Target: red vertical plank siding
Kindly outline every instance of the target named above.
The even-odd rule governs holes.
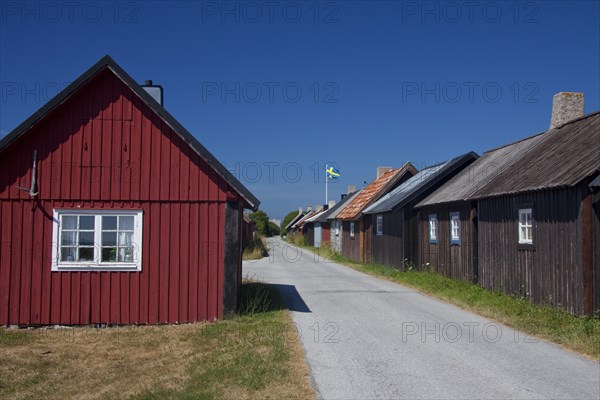
[[[168,322],[169,300],[169,279],[170,253],[173,249],[170,248],[171,227],[169,222],[170,214],[170,206],[165,204],[166,205],[161,205],[160,212],[161,229],[160,230],[160,258],[159,256],[160,264],[157,266],[159,278],[159,322]]]
[[[200,215],[199,219],[200,225],[199,255],[200,261],[200,273],[198,282],[200,319],[205,320],[209,319],[208,304],[208,281],[209,277],[208,273],[209,257],[208,235],[209,229],[208,219],[209,207],[207,203],[202,203],[200,206]]]
[[[147,279],[149,280],[149,292],[145,294],[147,297],[141,299],[141,303],[149,304],[148,317],[149,323],[159,323],[159,308],[160,296],[159,283],[160,281],[158,267],[161,264],[157,264],[156,261],[160,260],[160,230],[156,229],[150,229],[150,248],[155,250],[152,256],[152,259],[146,264],[149,267],[141,273],[144,275],[149,275]],[[154,221],[155,226],[160,226],[160,212],[161,206],[158,202],[151,204],[151,211],[149,218]]]
[[[12,202],[12,213],[14,217],[12,227],[12,238],[11,242],[13,246],[13,253],[12,262],[22,267],[17,269],[15,268],[11,269],[10,281],[11,285],[9,301],[10,301],[9,317],[9,321],[14,324],[19,324],[20,292],[20,283],[23,267],[22,263],[23,243],[21,222],[23,217],[22,212],[24,207],[21,206],[22,202]]]
[[[168,272],[169,286],[169,294],[168,300],[169,308],[168,321],[174,321],[178,322],[179,306],[179,274],[180,264],[179,264],[181,248],[180,249],[181,242],[179,233],[180,233],[181,224],[180,219],[180,206],[178,205],[171,208],[169,217],[171,228],[169,237],[166,241],[169,245],[170,256],[168,263],[160,267]]]
[[[187,286],[188,288],[188,320],[195,320],[199,319],[198,314],[198,305],[199,301],[198,296],[198,280],[200,264],[199,255],[199,239],[198,204],[191,204],[189,208],[189,238],[188,247],[189,261],[188,266],[189,266]]]
[[[22,211],[23,212],[21,224],[22,224],[21,232],[22,238],[21,243],[22,251],[22,265],[20,282],[21,286],[20,291],[19,308],[20,314],[18,318],[19,324],[26,324],[29,320],[30,316],[29,313],[31,305],[31,292],[32,266],[32,251],[33,246],[32,235],[33,228],[32,213],[32,207],[33,203],[30,201],[26,201],[25,206]]]
[[[178,319],[180,321],[189,321],[189,316],[188,312],[189,304],[189,293],[188,289],[189,275],[189,261],[190,233],[189,204],[181,204],[181,210],[180,221],[181,231],[179,253],[179,261],[178,265],[180,266],[178,286],[178,292],[179,296],[178,303],[179,304],[178,311],[179,312]]]
[[[5,325],[9,324],[9,315],[10,277],[12,262],[13,247],[11,237],[12,215],[11,204],[7,201],[0,201],[0,220],[3,222],[0,225],[0,243],[2,247],[0,249],[0,324]]]
[[[0,161],[0,273],[0,325],[171,323],[213,320],[221,317],[223,288],[224,208],[228,186],[213,169],[125,85],[112,72],[104,71],[88,82],[75,94],[3,151]],[[142,268],[141,272],[51,271],[52,247],[58,246],[53,237],[53,210],[70,209],[141,209],[143,213],[142,248]],[[17,190],[16,186],[30,187],[32,154],[34,149],[38,149],[38,198],[33,202],[26,192]]]

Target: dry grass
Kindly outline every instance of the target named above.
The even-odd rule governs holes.
[[[181,325],[176,326],[152,326],[100,329],[88,328],[56,329],[39,329],[14,332],[10,330],[0,332],[0,397],[17,399],[36,398],[77,398],[82,399],[113,398],[124,398],[134,394],[141,389],[159,386],[173,389],[185,380],[185,368],[193,354],[188,344],[181,340],[184,333],[203,328],[198,325]]]
[[[252,260],[258,260],[268,256],[268,251],[263,238],[259,236],[255,239],[251,240],[245,248],[244,248],[242,256],[243,260],[247,261]]]
[[[309,383],[309,374],[290,314],[264,293],[273,294],[263,284],[245,284],[245,300],[254,305],[244,308],[252,310],[225,321],[209,324],[200,324],[124,327],[97,329],[85,327],[68,329],[0,329],[0,399],[40,399],[121,399],[126,398],[147,399],[196,398],[207,399],[314,399],[314,393]],[[256,293],[260,294],[264,307],[257,306]]]

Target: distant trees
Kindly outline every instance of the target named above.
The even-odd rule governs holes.
[[[257,210],[259,211],[254,212],[249,216],[251,220],[256,223],[257,232],[262,236],[267,237],[271,236],[270,232],[269,223],[269,218],[267,214],[261,210]]]
[[[274,222],[270,221],[269,222],[269,226],[270,236],[275,236],[280,234],[280,227],[275,224]]]
[[[280,235],[283,236],[286,232],[285,233],[285,228],[298,214],[298,210],[295,210],[288,213],[283,220],[281,224]]]

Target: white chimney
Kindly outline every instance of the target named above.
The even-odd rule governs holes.
[[[566,92],[560,92],[554,95],[553,100],[552,116],[551,117],[550,129],[556,128],[571,120],[584,116],[584,93]]]
[[[349,195],[353,193],[357,190],[355,185],[349,185],[347,189],[347,194]]]
[[[387,167],[379,166],[381,167],[377,167],[376,173],[376,177],[379,178],[385,174],[390,171],[392,171],[392,169],[391,167]]]
[[[334,200],[329,200],[328,203],[328,209],[330,209],[336,205],[336,201]]]

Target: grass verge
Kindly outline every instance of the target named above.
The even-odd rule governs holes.
[[[243,251],[242,257],[244,261],[252,260],[256,260],[261,259],[268,256],[268,251],[263,238],[258,235],[256,238],[250,241]]]
[[[280,398],[303,399],[315,398],[308,380],[308,371],[292,320],[287,311],[283,309],[274,289],[256,282],[245,282],[242,291],[242,307],[240,313],[228,320],[210,323],[152,326],[137,326],[97,329],[91,328],[14,330],[0,328],[0,398],[20,399],[31,398],[60,399],[67,398],[90,399],[276,399]]]
[[[407,270],[403,271],[377,264],[362,264],[348,259],[333,251],[327,244],[318,249],[291,240],[291,243],[318,253],[319,256],[362,272],[412,287],[420,291],[502,323],[530,335],[550,341],[580,353],[596,360],[600,360],[600,318],[596,317],[575,316],[564,310],[534,304],[524,298],[507,295],[498,291],[489,291],[476,284],[452,279],[430,271]]]

